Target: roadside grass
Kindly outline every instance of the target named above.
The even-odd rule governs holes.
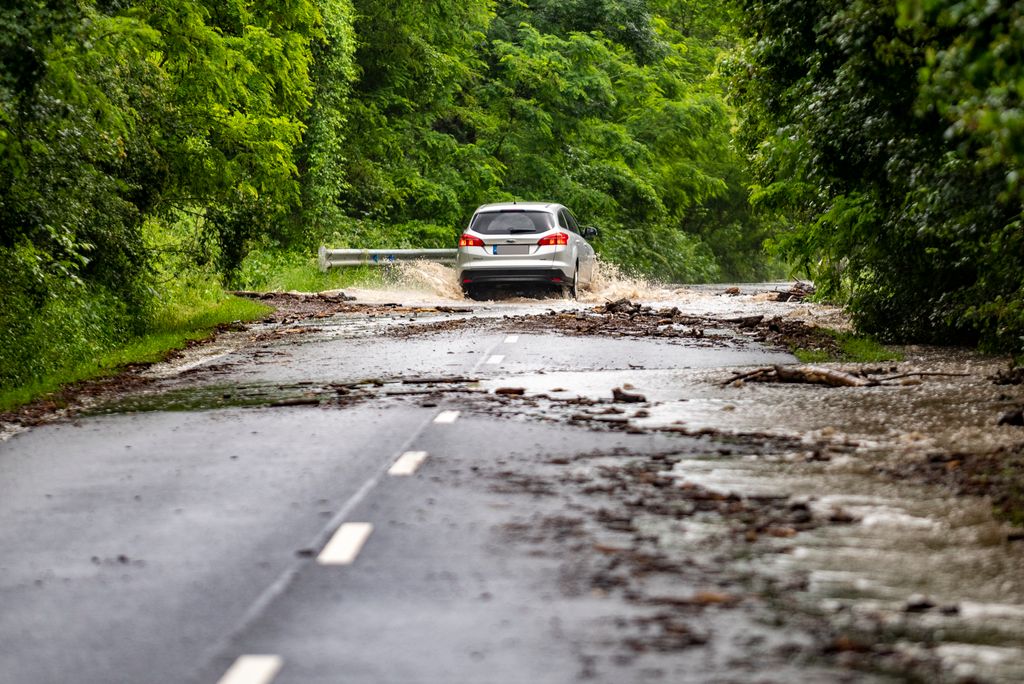
[[[836,360],[833,354],[826,350],[820,349],[796,348],[791,351],[801,363],[808,364],[823,363]]]
[[[18,356],[8,354],[0,368],[0,411],[7,412],[43,398],[61,404],[61,388],[80,382],[108,377],[133,364],[158,362],[193,342],[208,338],[219,325],[263,319],[272,309],[261,303],[227,295],[219,277],[169,258],[156,269],[162,282],[153,292],[153,303],[145,317],[142,334],[130,335],[121,331],[130,327],[120,308],[99,295],[85,293],[54,302],[49,309],[31,315],[30,323],[18,341]],[[386,275],[379,267],[361,267],[320,272],[315,255],[262,248],[250,253],[230,285],[240,290],[317,292],[359,286],[384,287]]]
[[[250,253],[243,262],[238,272],[232,279],[232,283],[238,290],[319,292],[357,286],[364,287],[381,287],[385,285],[383,268],[373,266],[364,266],[320,271],[316,257],[307,254],[280,250],[259,249]]]
[[[218,288],[207,287],[186,293],[180,292],[173,303],[168,303],[159,310],[148,333],[102,351],[89,358],[71,358],[28,383],[21,386],[0,391],[0,411],[9,411],[56,392],[63,387],[75,383],[109,376],[132,364],[159,362],[194,341],[208,338],[218,325],[257,320],[265,317],[272,309],[262,304],[244,299],[223,295]]]
[[[902,353],[885,346],[870,336],[859,336],[847,333],[838,337],[844,356],[847,360],[865,363],[902,361],[904,357]]]
[[[833,361],[841,361],[861,363],[872,363],[902,361],[903,357],[901,353],[882,344],[870,336],[858,335],[853,333],[830,330],[825,331],[833,337],[838,347],[838,353],[822,348],[795,348],[792,353],[803,363],[821,363]]]

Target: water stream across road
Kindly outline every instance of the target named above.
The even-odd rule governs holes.
[[[416,506],[416,515],[465,531],[464,546],[479,533],[505,564],[552,563],[559,581],[551,612],[574,604],[601,625],[576,616],[550,628],[575,644],[580,681],[836,681],[906,680],[1015,682],[1024,680],[1024,549],[1020,531],[994,517],[991,502],[914,476],[920,464],[955,475],[966,453],[1020,447],[1023,428],[998,424],[1001,414],[1024,403],[1021,386],[996,386],[990,379],[1007,361],[960,350],[901,348],[902,361],[883,363],[885,375],[908,377],[878,386],[842,387],[731,381],[747,369],[797,363],[786,348],[767,344],[747,318],[847,329],[841,310],[801,301],[775,301],[788,284],[692,288],[656,286],[606,271],[595,290],[579,300],[510,296],[483,302],[464,301],[448,268],[419,264],[403,266],[386,289],[345,291],[355,302],[305,295],[277,296],[275,317],[146,371],[144,385],[118,396],[99,399],[81,413],[89,440],[98,442],[108,427],[131,436],[136,424],[173,424],[173,433],[199,423],[218,435],[240,428],[239,441],[268,447],[259,471],[242,471],[249,486],[268,487],[267,472],[286,482],[294,459],[304,488],[321,488],[315,468],[342,468],[340,453],[372,471],[377,427],[440,411],[461,423],[467,442],[441,439],[408,452],[427,464],[416,499],[386,489],[379,501]],[[277,619],[252,610],[226,643],[273,645]],[[91,572],[161,572],[160,563],[118,562],[114,553],[64,579],[63,592]],[[420,529],[378,504],[386,523],[374,539],[405,532],[418,544]],[[328,493],[311,505],[296,496],[289,508],[313,519],[335,516]],[[105,467],[129,467],[127,482],[145,477],[140,464],[99,448]],[[37,570],[15,559],[0,562],[0,593],[7,571],[26,584]],[[359,417],[348,429],[365,443],[354,457],[331,425]],[[308,463],[272,444],[275,430],[318,459]],[[12,475],[41,465],[20,461],[17,438],[5,445]],[[227,473],[230,466],[206,464],[202,435],[190,435],[197,466]],[[215,440],[211,448],[245,464],[250,453]],[[178,479],[181,470],[170,453],[150,459]],[[239,499],[228,518],[238,527],[253,503]],[[42,595],[62,577],[57,567],[34,585]],[[119,485],[94,472],[92,484],[115,496]],[[468,579],[436,573],[453,587],[450,601],[469,600],[453,588]],[[281,587],[305,577],[303,566],[285,572]],[[161,435],[123,438],[160,449]],[[68,428],[34,440],[59,445]],[[316,447],[304,447],[303,422],[308,421]],[[473,445],[498,457],[477,463]],[[635,303],[617,310],[604,304],[624,297]],[[407,439],[385,429],[379,441]],[[153,489],[146,500],[178,496]],[[343,603],[353,595],[329,584]],[[400,573],[392,559],[379,572]],[[561,440],[539,449],[548,433]],[[276,428],[260,436],[263,422]]]
[[[622,414],[635,432],[673,426],[723,435],[767,435],[784,439],[785,448],[757,454],[681,460],[671,471],[676,481],[746,498],[773,497],[806,506],[815,519],[840,522],[792,534],[786,531],[773,541],[776,552],[748,557],[749,572],[785,595],[779,601],[818,616],[835,630],[840,661],[954,681],[1024,681],[1024,545],[1017,530],[994,518],[989,500],[957,495],[947,489],[893,477],[906,462],[927,460],[930,454],[990,450],[1024,442],[1020,427],[996,425],[1002,413],[1022,402],[1020,389],[995,386],[991,380],[1007,361],[962,350],[908,347],[891,371],[933,373],[894,387],[826,388],[803,385],[727,384],[729,373],[694,357],[683,367],[668,367],[640,353],[610,370],[523,369],[484,381],[483,389],[520,388],[531,405],[504,409],[542,419],[565,418],[565,398],[607,401],[611,388],[628,386],[647,400]],[[779,286],[742,286],[740,296],[724,295],[728,287],[674,290],[624,278],[609,278],[584,300],[596,304],[620,296],[710,317],[785,316],[841,330],[848,325],[839,310],[807,303],[777,304],[764,295]],[[723,543],[723,522],[715,519],[659,527],[663,544]],[[720,366],[743,366],[728,358],[728,348],[715,356]]]
[[[816,520],[837,522],[802,531],[772,530],[771,550],[742,560],[758,582],[768,582],[781,603],[821,617],[841,638],[844,660],[902,671],[908,666],[920,675],[953,681],[1024,681],[1024,545],[1011,527],[995,519],[988,500],[954,495],[944,488],[892,479],[902,463],[923,459],[941,449],[992,448],[1019,440],[1018,428],[995,426],[1007,400],[985,377],[999,368],[997,361],[922,349],[911,360],[917,367],[969,374],[965,377],[893,388],[832,388],[757,384],[721,387],[729,372],[713,368],[618,370],[595,373],[562,372],[505,376],[487,381],[485,387],[521,386],[529,395],[580,396],[598,400],[627,383],[648,401],[624,412],[631,430],[655,430],[667,426],[684,426],[690,433],[710,432],[719,435],[765,435],[766,452],[683,459],[670,472],[677,482],[747,499],[776,498],[794,505],[804,505]],[[658,527],[664,545],[717,545],[746,556],[729,524],[714,517]],[[541,401],[529,410],[549,420],[559,406]]]

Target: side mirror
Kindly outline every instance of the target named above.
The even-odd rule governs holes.
[[[590,226],[592,227],[584,227],[582,230],[582,236],[587,239],[593,238],[598,236],[599,232],[598,228]]]

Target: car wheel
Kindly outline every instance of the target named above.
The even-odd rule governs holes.
[[[575,267],[571,284],[564,287],[563,292],[569,298],[574,300],[578,298],[579,290],[579,264],[577,263]]]

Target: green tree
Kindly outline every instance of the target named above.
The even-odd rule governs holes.
[[[489,84],[483,91],[489,110],[498,113],[499,124],[485,138],[505,170],[505,189],[514,196],[559,198],[605,230],[598,245],[603,255],[630,268],[670,280],[707,280],[721,274],[711,249],[702,240],[706,203],[746,198],[728,193],[724,173],[731,162],[738,169],[739,161],[731,151],[730,117],[710,79],[714,63],[711,51],[699,54],[687,50],[681,16],[669,17],[656,14],[645,4],[601,4],[604,12],[614,7],[638,9],[644,24],[634,35],[649,35],[650,49],[642,50],[610,40],[602,29],[586,33],[572,31],[578,24],[559,25],[554,19],[563,15],[541,8],[538,25],[554,32],[545,32],[524,21],[513,35],[508,25],[529,17],[529,12],[515,3],[501,9],[494,33]],[[746,256],[759,262],[760,247]],[[595,26],[607,30],[618,24],[613,22]]]
[[[778,239],[782,251],[803,263],[830,295],[847,297],[861,326],[898,340],[984,340],[1003,349],[1024,349],[1021,289],[1019,158],[1012,151],[1019,120],[1018,72],[1021,56],[1014,21],[1020,14],[1021,2],[1004,7],[981,3],[905,3],[904,8],[878,0],[739,3],[749,41],[742,57],[731,65],[736,96],[742,103],[742,137],[753,160],[758,187],[754,197],[761,207],[789,216],[792,227]]]
[[[411,3],[394,0],[356,0],[358,45],[355,57],[358,76],[347,111],[349,134],[345,150],[345,174],[342,199],[350,216],[400,225],[413,221],[447,226],[442,243],[450,245],[456,225],[466,218],[467,205],[492,193],[497,184],[496,170],[474,144],[477,126],[486,119],[475,106],[473,91],[480,78],[476,48],[482,41],[491,16],[490,1]]]
[[[342,221],[344,208],[341,199],[345,185],[345,146],[348,100],[355,73],[354,56],[356,41],[354,26],[354,12],[350,0],[319,0],[324,34],[312,46],[312,69],[313,91],[311,105],[305,117],[306,129],[302,144],[298,152],[298,166],[301,189],[301,212],[293,218],[298,230],[308,238],[300,242],[307,247],[323,241]]]
[[[73,339],[84,354],[94,344],[113,344],[145,329],[153,297],[152,260],[142,235],[144,221],[174,220],[186,211],[203,218],[219,239],[221,263],[229,268],[244,255],[246,243],[260,232],[273,233],[286,223],[276,220],[300,202],[297,157],[312,93],[312,42],[322,37],[322,17],[316,4],[305,0],[286,4],[250,2],[232,4],[179,0],[172,2],[123,2],[37,3],[0,11],[0,150],[0,264],[7,275],[0,291],[8,305],[2,315],[4,350],[0,355],[0,383],[32,375],[39,339]]]

